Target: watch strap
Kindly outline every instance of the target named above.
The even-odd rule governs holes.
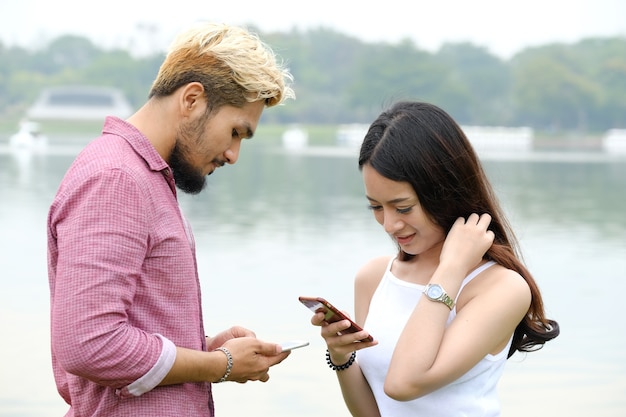
[[[450,297],[448,295],[444,289],[438,284],[428,284],[423,291],[427,298],[432,301],[444,303],[451,311],[455,304],[454,300]],[[431,297],[428,292],[431,287],[437,287],[441,290],[441,294],[435,298]]]
[[[451,310],[452,310],[455,304],[454,300],[450,297],[448,295],[445,291],[444,292],[440,298],[440,301],[446,305]]]

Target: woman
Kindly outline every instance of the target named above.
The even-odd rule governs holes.
[[[337,375],[346,404],[353,416],[500,416],[496,387],[506,360],[517,351],[534,351],[559,334],[558,323],[545,317],[541,295],[533,278],[521,261],[516,240],[474,151],[458,124],[444,111],[430,103],[400,102],[381,114],[370,127],[361,147],[359,161],[368,201],[377,221],[398,246],[397,256],[375,258],[362,266],[355,279],[355,319],[366,331],[340,334],[350,324],[346,321],[328,324],[320,312],[312,318],[312,323],[321,327],[321,334],[327,344],[327,361]],[[376,338],[371,342],[357,342],[369,333]]]

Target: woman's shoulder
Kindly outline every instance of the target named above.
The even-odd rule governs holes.
[[[392,260],[393,256],[379,256],[368,261],[360,268],[356,274],[354,285],[355,293],[355,317],[358,323],[363,325],[368,313],[370,302],[385,272],[390,261]]]
[[[356,286],[365,286],[371,288],[375,288],[380,281],[393,257],[394,256],[386,255],[373,258],[369,260],[364,264],[361,267],[357,272],[355,280]]]
[[[492,286],[503,287],[508,290],[517,289],[517,291],[523,291],[528,289],[528,284],[518,272],[498,264],[495,264],[484,271],[485,278]]]
[[[357,276],[366,276],[372,274],[380,274],[384,273],[388,266],[390,261],[395,257],[391,255],[384,255],[369,259],[363,264],[357,272]]]
[[[481,271],[466,287],[463,291],[466,297],[470,299],[475,297],[482,300],[491,299],[507,300],[510,306],[517,305],[519,309],[525,311],[530,303],[530,289],[528,284],[520,274],[499,264],[495,264]]]

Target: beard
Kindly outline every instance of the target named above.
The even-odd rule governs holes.
[[[206,123],[208,119],[208,114],[204,114],[206,115],[198,120],[181,125],[177,134],[175,144],[170,156],[169,164],[172,170],[175,183],[177,187],[184,192],[190,194],[197,194],[203,190],[206,184],[206,178],[198,168],[194,167],[190,160],[189,156],[192,152],[192,147],[199,148],[202,141],[201,137],[204,131]]]
[[[172,170],[175,183],[177,187],[184,192],[190,194],[198,194],[203,190],[206,184],[206,177],[196,168],[189,163],[184,150],[177,139],[177,141],[170,156],[170,166]]]

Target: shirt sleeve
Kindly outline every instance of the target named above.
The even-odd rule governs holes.
[[[171,342],[152,331],[134,326],[133,305],[136,301],[137,288],[150,237],[150,223],[146,217],[146,199],[142,190],[130,174],[119,169],[109,169],[82,179],[64,191],[64,195],[56,200],[51,210],[51,228],[56,236],[58,250],[54,283],[51,287],[51,318],[52,348],[55,356],[64,371],[116,389],[125,389],[133,395],[144,392],[169,370],[173,361]]]
[[[116,391],[116,394],[122,397],[126,397],[139,396],[153,389],[162,381],[173,366],[176,356],[176,347],[173,342],[161,335],[157,334],[161,339],[163,343],[163,348],[160,357],[150,371],[129,385]]]

